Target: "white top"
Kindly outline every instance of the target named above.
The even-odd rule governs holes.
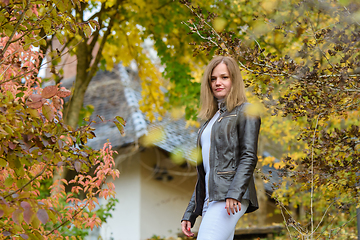
[[[209,198],[208,184],[209,178],[210,169],[209,160],[210,156],[211,136],[212,126],[219,117],[220,116],[220,112],[218,110],[209,122],[203,131],[201,135],[201,139],[202,155],[203,164],[205,172],[205,188],[206,190],[205,203]],[[218,101],[218,106],[219,108],[222,101]]]

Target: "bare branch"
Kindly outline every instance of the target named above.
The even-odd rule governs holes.
[[[335,71],[335,68],[334,67],[327,56],[326,55],[322,50],[319,45],[318,41],[315,35],[315,31],[314,27],[312,23],[313,22],[309,20],[309,22],[311,29],[313,33],[313,38],[315,39],[316,45],[319,50],[321,53],[325,58],[331,67],[332,67],[333,71]]]

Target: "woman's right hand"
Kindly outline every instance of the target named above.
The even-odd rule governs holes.
[[[190,221],[185,220],[181,222],[182,230],[182,231],[185,235],[189,237],[193,237],[194,235],[195,234],[191,232],[191,225]]]

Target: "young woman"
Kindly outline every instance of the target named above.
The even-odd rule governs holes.
[[[254,182],[253,173],[257,163],[257,147],[260,124],[260,117],[247,114],[248,103],[245,94],[245,89],[238,64],[230,57],[219,56],[212,59],[206,68],[201,85],[201,96],[200,100],[201,108],[199,117],[207,120],[199,130],[197,143],[202,153],[202,160],[197,167],[198,178],[193,195],[182,219],[182,230],[186,236],[193,236],[191,229],[197,216],[202,215],[202,219],[197,238],[199,240],[224,240],[233,239],[236,223],[244,213],[248,213],[258,209],[258,205]]]

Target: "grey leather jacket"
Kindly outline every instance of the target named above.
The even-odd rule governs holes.
[[[210,159],[209,192],[209,201],[223,201],[227,198],[232,198],[237,200],[248,199],[250,203],[246,213],[252,212],[258,209],[258,204],[254,181],[253,173],[257,163],[257,153],[258,137],[261,121],[259,117],[247,115],[245,109],[249,106],[248,102],[236,107],[230,112],[227,111],[225,103],[220,106],[220,115],[213,125],[211,133]],[[202,212],[205,196],[205,173],[202,161],[197,167],[198,178],[195,189],[182,220],[190,221],[193,226],[197,217],[202,214]],[[200,148],[200,137],[209,120],[200,128],[198,135],[197,144]]]

